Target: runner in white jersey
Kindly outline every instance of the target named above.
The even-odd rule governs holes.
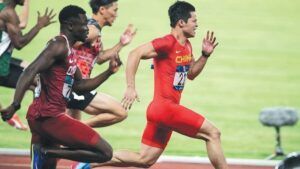
[[[4,1],[0,0],[0,9],[1,13],[0,16],[1,20],[4,20],[3,25],[8,25],[8,27],[1,28],[0,33],[0,68],[1,66],[0,73],[0,86],[11,88],[15,88],[18,80],[24,69],[28,64],[28,63],[20,59],[14,58],[12,56],[12,52],[14,47],[21,49],[24,45],[21,44],[31,40],[25,37],[27,36],[22,36],[20,29],[24,29],[27,24],[29,12],[29,0],[8,0]],[[19,117],[15,114],[14,117],[7,121],[8,124],[20,130],[27,130],[27,126],[23,124]],[[19,16],[16,15],[14,8],[17,4],[22,6],[22,10]],[[13,25],[17,25],[19,29],[15,28],[9,29]],[[34,86],[31,86],[30,89],[33,90]],[[43,24],[48,24],[47,22]],[[13,34],[16,33],[17,35]]]

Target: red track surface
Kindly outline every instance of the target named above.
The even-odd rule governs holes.
[[[30,158],[27,156],[16,156],[0,155],[0,169],[30,169]],[[151,167],[151,169],[212,169],[214,168],[210,165],[206,164],[202,164],[182,163],[168,163],[164,162],[162,163],[158,163]],[[232,165],[230,165],[230,169],[272,169],[275,167],[271,167],[251,166]],[[64,160],[60,160],[58,164],[58,169],[68,169],[71,163],[70,161]],[[101,169],[115,169],[117,168],[105,167],[101,167]],[[132,168],[125,168],[128,169],[136,169],[131,167]]]

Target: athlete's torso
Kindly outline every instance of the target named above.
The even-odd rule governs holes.
[[[152,41],[153,46],[156,51],[158,56],[153,59],[154,67],[155,83],[154,100],[164,99],[168,99],[176,103],[180,103],[181,94],[183,90],[187,75],[192,59],[192,48],[189,41],[186,41],[185,45],[181,45],[175,38],[172,34],[165,36],[161,38],[158,38]]]
[[[82,78],[89,78],[94,65],[96,61],[98,55],[102,48],[101,44],[101,37],[99,33],[99,36],[97,40],[95,40],[92,44],[88,43],[84,43],[81,45],[75,48],[74,49],[74,53],[78,58],[77,65],[81,72],[82,76]],[[97,29],[98,27],[99,32],[101,31],[100,27],[96,21],[92,19],[89,19],[88,25],[94,25]]]
[[[77,59],[69,47],[68,41],[66,37],[62,35],[66,39],[66,44],[69,49],[68,55],[65,60],[57,61],[49,68],[41,73],[40,72],[38,86],[36,89],[35,94],[36,98],[35,99],[29,108],[28,112],[27,117],[33,119],[40,117],[51,117],[56,116],[62,113],[65,113],[66,106],[69,99],[70,94],[72,91],[72,86],[74,82],[74,75],[76,71],[77,67],[76,65]]]

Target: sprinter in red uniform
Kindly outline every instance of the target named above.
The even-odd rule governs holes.
[[[153,165],[163,152],[167,145],[173,131],[195,139],[201,139],[205,141],[209,158],[213,166],[217,169],[227,169],[228,167],[221,147],[220,132],[214,125],[201,115],[179,104],[180,102],[181,94],[187,79],[193,80],[201,73],[209,57],[212,53],[217,45],[216,40],[213,33],[207,32],[207,36],[203,39],[202,50],[202,56],[195,60],[192,53],[192,48],[188,38],[194,37],[197,26],[197,20],[194,6],[186,2],[180,1],[176,1],[169,9],[169,14],[172,28],[171,33],[163,37],[156,39],[137,48],[130,53],[128,60],[126,69],[127,89],[122,104],[127,110],[138,97],[135,87],[135,76],[140,60],[153,58],[154,68],[155,84],[154,97],[147,110],[147,124],[142,137],[142,145],[139,153],[127,151],[115,151],[112,161],[102,164],[121,167],[131,166],[147,168]]]
[[[131,42],[135,34],[135,32],[132,25],[129,25],[120,38],[117,44],[110,48],[103,48],[102,40],[102,34],[101,32],[104,27],[112,26],[118,14],[118,4],[117,0],[90,0],[89,3],[93,13],[88,22],[89,33],[86,42],[82,44],[76,44],[74,47],[74,51],[78,58],[77,66],[81,71],[83,79],[89,78],[93,69],[94,65],[98,64],[98,65],[102,64],[119,54],[120,51]],[[111,125],[123,121],[127,116],[127,112],[122,106],[120,102],[111,96],[102,92],[91,91],[79,94],[75,92],[72,92],[68,106],[68,113],[73,117],[80,121],[81,111],[94,116],[91,118],[85,119],[83,122],[89,126],[93,127],[102,127]]]
[[[104,162],[110,160],[112,156],[112,148],[101,136],[90,127],[70,117],[66,113],[66,107],[70,94],[73,90],[80,93],[93,90],[113,74],[119,66],[117,58],[113,58],[108,69],[94,78],[84,80],[81,76],[80,70],[76,67],[77,61],[76,55],[73,54],[72,47],[76,41],[85,41],[88,33],[86,13],[83,9],[77,6],[70,5],[62,9],[59,15],[60,27],[61,34],[50,40],[46,47],[32,64],[31,63],[21,76],[17,85],[13,103],[7,108],[1,111],[2,120],[9,120],[19,108],[25,92],[33,80],[36,74],[40,74],[40,80],[35,94],[36,98],[28,109],[27,118],[32,135],[32,168],[37,169],[56,168],[56,158],[63,158],[77,161],[90,162]]]

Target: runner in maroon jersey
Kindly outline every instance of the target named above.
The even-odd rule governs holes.
[[[226,169],[228,168],[221,146],[220,131],[210,122],[201,115],[179,104],[181,95],[187,78],[192,80],[200,74],[217,44],[213,33],[207,32],[207,36],[203,39],[202,50],[202,56],[195,61],[192,52],[192,47],[188,39],[195,36],[195,31],[198,25],[194,6],[186,2],[180,1],[176,1],[169,9],[169,14],[172,28],[171,33],[163,37],[156,39],[137,48],[130,53],[128,60],[126,69],[127,89],[122,103],[126,109],[130,108],[132,104],[138,97],[135,87],[135,76],[140,60],[153,58],[155,83],[154,97],[147,110],[147,124],[144,131],[141,148],[139,153],[127,151],[119,151],[115,152],[111,161],[102,165],[109,165],[121,167],[129,166],[142,167],[147,168],[154,164],[163,152],[168,143],[173,131],[195,139],[201,139],[205,141],[209,158],[213,166],[217,169]]]
[[[78,45],[76,44],[74,48],[75,55],[79,56],[77,66],[81,71],[83,78],[89,78],[95,63],[96,64],[102,64],[119,53],[121,49],[130,43],[134,36],[135,32],[132,25],[129,25],[128,27],[122,35],[117,44],[111,48],[104,50],[101,40],[101,31],[104,26],[112,26],[117,16],[118,6],[117,0],[90,0],[90,6],[93,12],[92,16],[88,21],[89,34],[85,43]],[[119,122],[123,120],[127,117],[127,112],[122,106],[120,102],[111,96],[101,92],[91,91],[80,94],[72,92],[70,100],[68,104],[69,114],[76,119],[80,119],[80,112],[83,111],[88,114],[96,116],[82,121],[86,124],[92,127],[102,127],[111,125]]]
[[[112,59],[108,69],[94,78],[86,80],[81,78],[81,74],[76,65],[77,59],[71,49],[76,41],[85,41],[88,32],[87,23],[87,19],[85,15],[85,11],[79,7],[70,5],[62,9],[59,15],[60,27],[61,34],[50,40],[46,47],[32,64],[31,63],[21,76],[18,82],[13,103],[7,108],[1,111],[2,120],[9,120],[19,108],[25,92],[33,80],[36,74],[40,73],[40,81],[37,88],[36,98],[28,109],[27,118],[32,135],[32,169],[56,168],[56,158],[63,158],[77,161],[92,162],[104,162],[110,160],[112,155],[112,148],[98,133],[88,126],[66,115],[66,107],[70,94],[73,90],[80,93],[93,90],[97,87],[118,69],[119,66],[117,58]],[[63,148],[59,146],[63,144]]]

